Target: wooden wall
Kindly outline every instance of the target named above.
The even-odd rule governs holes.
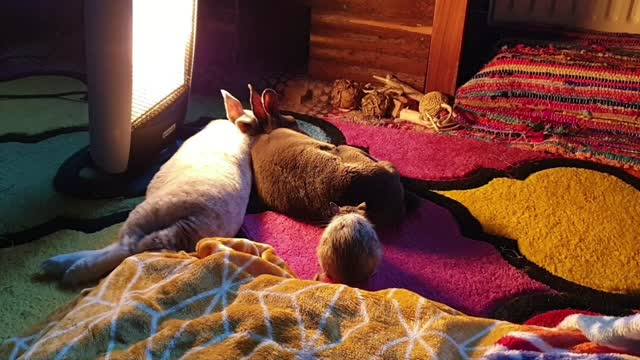
[[[437,0],[435,9],[432,40],[430,46],[429,63],[425,91],[439,91],[451,96],[455,94],[457,87],[458,78],[461,61],[461,57],[464,40],[464,35],[469,6],[469,0]]]
[[[382,75],[390,73],[420,89],[425,88],[435,4],[435,0],[299,0],[311,7],[311,27],[309,57],[309,74],[315,78],[331,80],[338,78],[346,78],[371,83],[373,74]]]

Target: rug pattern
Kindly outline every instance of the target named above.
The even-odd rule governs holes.
[[[52,311],[65,305],[79,295],[77,290],[60,288],[56,283],[43,277],[39,272],[40,264],[49,258],[60,254],[107,246],[116,239],[121,223],[116,223],[101,230],[92,233],[70,230],[60,230],[41,237],[34,241],[10,248],[0,249],[0,263],[11,271],[0,272],[0,303],[2,307],[0,314],[3,325],[0,329],[0,342],[15,335],[24,333],[27,329],[40,321]]]

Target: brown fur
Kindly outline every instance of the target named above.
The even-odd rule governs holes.
[[[333,215],[328,204],[332,202],[348,205],[356,205],[362,202],[367,202],[369,218],[377,226],[397,226],[404,219],[406,211],[404,190],[398,173],[390,162],[376,160],[360,149],[346,145],[338,146],[316,140],[298,131],[289,118],[283,118],[279,112],[276,93],[268,88],[261,97],[251,89],[252,95],[252,105],[256,119],[256,124],[245,124],[243,131],[256,135],[251,151],[255,188],[259,196],[266,206],[273,210],[301,220],[326,223]]]

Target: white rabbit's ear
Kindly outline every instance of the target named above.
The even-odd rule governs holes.
[[[221,91],[224,101],[225,108],[227,117],[231,122],[235,123],[237,119],[245,115],[243,107],[240,101],[234,97],[228,92],[222,89]]]
[[[252,110],[259,123],[264,123],[268,122],[269,115],[265,109],[262,100],[261,96],[256,92],[251,84],[248,85],[250,91],[251,103]]]
[[[251,136],[260,134],[260,127],[256,118],[248,115],[240,118],[235,122],[236,125],[241,132]]]

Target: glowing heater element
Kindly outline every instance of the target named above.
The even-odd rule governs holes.
[[[128,171],[133,167],[143,167],[151,157],[172,140],[176,129],[184,120],[190,91],[197,15],[197,0],[85,0],[86,51],[89,104],[90,155],[97,167],[109,173],[120,173]]]
[[[135,122],[143,115],[171,95],[175,95],[186,90],[187,72],[191,49],[194,7],[190,1],[180,0],[134,0],[133,5],[132,76],[132,90],[131,121]]]

